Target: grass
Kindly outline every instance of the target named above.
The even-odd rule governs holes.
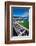
[[[29,22],[25,20],[23,20],[23,23],[21,20],[19,24],[23,25],[22,26],[27,28],[28,30],[29,28]]]

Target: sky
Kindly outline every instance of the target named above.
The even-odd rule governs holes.
[[[13,13],[13,16],[21,16],[24,17],[27,16],[29,14],[29,8],[25,8],[25,7],[13,7],[13,10],[11,9],[12,14]],[[13,12],[12,11],[13,11]]]

